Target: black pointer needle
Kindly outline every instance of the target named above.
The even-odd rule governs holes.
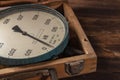
[[[34,39],[50,47],[55,47],[51,45],[43,41],[42,41],[35,37],[20,29],[18,25],[15,26],[11,29],[14,30],[16,32],[22,33],[24,35]]]

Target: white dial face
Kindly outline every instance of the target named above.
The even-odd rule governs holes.
[[[1,19],[0,20],[0,56],[2,57],[16,59],[24,59],[36,57],[46,53],[52,50],[58,46],[62,41],[64,38],[65,34],[65,30],[64,23],[57,17],[51,14],[45,12],[39,11],[25,11],[21,12],[18,12],[11,15],[7,15],[7,16]]]

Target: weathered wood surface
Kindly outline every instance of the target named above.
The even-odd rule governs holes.
[[[119,78],[120,74],[118,73],[91,73],[93,74],[89,74],[75,77],[63,79],[59,79],[62,80],[120,80],[120,76]]]
[[[71,3],[73,7],[77,7],[90,8],[97,8],[98,9],[99,8],[104,9],[102,8],[107,9],[120,9],[120,5],[118,4],[120,4],[120,0],[69,0],[70,4]]]
[[[97,53],[98,59],[98,65],[97,72],[95,73],[90,74],[76,77],[65,79],[63,80],[120,80],[120,4],[119,6],[120,2],[119,0],[69,0],[74,9],[75,12],[77,16],[91,43],[94,48],[96,53]]]
[[[97,53],[98,57],[102,60],[105,59],[105,61],[100,62],[102,65],[102,63],[108,64],[106,63],[105,62],[106,60],[110,62],[112,63],[107,63],[109,64],[113,63],[120,67],[120,5],[120,1],[116,0],[100,0],[102,1],[94,0],[77,0],[73,1],[71,0],[69,1],[75,3],[70,5],[74,6],[74,10],[85,31],[91,42],[94,48]],[[119,70],[115,70],[118,72],[119,71],[120,73],[120,68]],[[104,2],[104,7],[103,5]],[[80,6],[83,5],[85,6]],[[113,64],[110,66],[111,67]],[[115,60],[115,64],[114,62]],[[97,5],[98,4],[100,5]]]
[[[98,65],[97,72],[95,73],[90,74],[76,77],[71,78],[67,79],[63,79],[66,80],[120,80],[120,44],[120,1],[118,0],[69,0],[74,9],[75,12],[80,22],[88,37],[98,56]]]

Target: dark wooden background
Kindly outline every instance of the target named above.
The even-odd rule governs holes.
[[[120,0],[69,0],[70,3],[73,8],[75,13],[79,20],[93,47],[98,57],[97,72],[84,75],[74,77],[70,78],[62,79],[63,80],[120,80]],[[0,0],[1,1],[3,0]]]
[[[63,79],[66,80],[120,80],[120,0],[69,0],[69,1],[75,12],[75,13],[77,16],[91,43],[98,57],[98,63],[97,72],[85,75],[75,77],[71,78]]]

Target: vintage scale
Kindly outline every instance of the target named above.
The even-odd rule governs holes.
[[[19,65],[33,63],[46,60],[57,55],[63,51],[66,46],[68,42],[68,24],[64,17],[61,14],[54,10],[39,4],[29,4],[27,5],[17,6],[9,8],[5,10],[0,13],[0,28],[1,26],[0,33],[0,37],[1,35],[0,42],[0,58],[1,64],[10,65]]]
[[[56,80],[59,78],[67,77],[72,76],[94,72],[96,69],[96,56],[86,36],[73,12],[71,8],[67,3],[63,3],[64,13],[64,16],[62,14],[55,10],[40,4],[30,4],[13,6],[1,11],[0,14],[0,64],[2,65],[11,66],[15,66],[13,67],[9,68],[4,68],[0,70],[0,79],[11,80],[17,80],[26,79],[30,77],[41,76],[51,76],[51,79]],[[58,55],[63,52],[67,45],[69,40],[69,29],[68,20],[71,25],[73,30],[75,30],[78,37],[85,53],[84,55],[80,55],[68,58],[58,59],[54,60],[50,60]],[[65,16],[64,18],[65,15],[67,19],[66,21]]]

